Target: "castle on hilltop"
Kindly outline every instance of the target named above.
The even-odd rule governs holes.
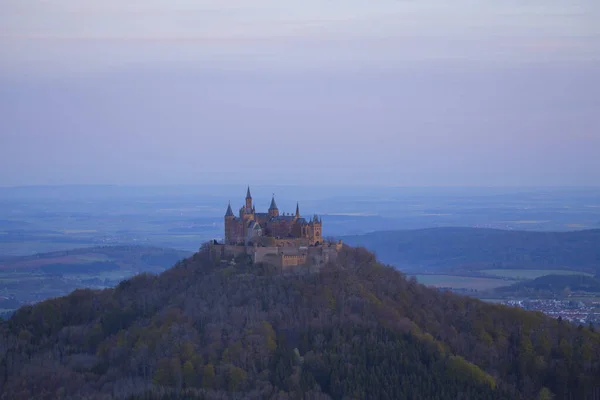
[[[304,266],[317,268],[335,259],[342,246],[342,242],[333,243],[323,240],[322,231],[322,220],[316,215],[309,219],[303,218],[300,214],[298,203],[295,214],[280,213],[273,196],[269,209],[266,213],[258,213],[255,208],[250,191],[248,186],[244,207],[240,207],[238,217],[234,214],[230,203],[227,208],[224,218],[224,242],[211,241],[212,254],[224,261],[227,257],[250,256],[254,263],[267,263],[284,269],[289,267]]]
[[[235,216],[229,203],[225,216],[225,244],[250,245],[258,244],[263,245],[315,246],[323,244],[322,231],[322,220],[316,215],[307,220],[300,215],[299,207],[297,203],[295,214],[280,214],[273,195],[268,212],[259,214],[255,209],[249,187],[248,187],[244,205],[239,210],[239,216]]]

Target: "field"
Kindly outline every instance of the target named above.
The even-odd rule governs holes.
[[[518,281],[534,279],[543,276],[552,274],[559,275],[570,275],[579,274],[590,275],[592,274],[570,270],[538,269],[527,270],[511,269],[492,269],[479,271],[490,277],[482,277],[462,276],[442,274],[422,274],[414,275],[418,282],[430,286],[441,288],[448,288],[466,290],[484,291],[514,284]]]
[[[480,271],[487,275],[496,277],[513,279],[514,280],[528,280],[547,275],[585,275],[592,276],[592,274],[578,271],[568,270],[546,269],[534,269],[530,270],[516,269],[492,269]]]
[[[170,267],[177,261],[190,255],[189,252],[160,248],[137,246],[116,246],[112,247],[97,247],[54,252],[34,255],[0,259],[0,308],[9,309],[2,303],[7,301],[11,304],[16,305],[40,301],[50,297],[62,296],[78,288],[87,287],[97,289],[114,286],[124,279],[141,272],[159,273]]]
[[[34,258],[23,258],[10,262],[0,262],[0,270],[16,270],[37,269],[49,264],[62,264],[66,265],[83,264],[98,261],[108,261],[111,259],[105,254],[90,252],[76,255],[65,255],[67,256],[57,255]]]
[[[459,289],[469,289],[481,291],[494,289],[499,287],[511,285],[514,282],[508,280],[493,278],[471,277],[448,275],[414,275],[418,282],[429,286]]]

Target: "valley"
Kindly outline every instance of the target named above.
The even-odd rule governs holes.
[[[100,289],[116,286],[119,282],[140,273],[159,273],[170,267],[179,260],[189,256],[191,252],[160,248],[137,246],[107,246],[76,249],[37,254],[32,256],[10,257],[0,261],[0,316],[6,318],[22,305],[31,304],[50,298],[64,296],[77,289],[83,288]]]
[[[426,285],[475,297],[501,301],[552,298],[561,300],[580,299],[587,305],[599,300],[597,294],[583,291],[526,292],[504,290],[512,285],[550,274],[575,274],[594,276],[599,265],[600,230],[594,229],[600,222],[600,207],[593,207],[600,193],[594,189],[546,189],[392,188],[378,187],[372,189],[370,195],[346,187],[324,188],[275,186],[282,209],[292,211],[298,198],[303,210],[321,213],[327,236],[376,252],[380,260],[395,267]],[[222,237],[225,199],[240,196],[236,187],[208,185],[203,187],[185,186],[171,188],[103,186],[0,188],[0,315],[8,316],[16,306],[66,294],[78,287],[101,288],[114,286],[122,280],[141,272],[157,273],[198,249],[202,242]],[[256,186],[253,190],[260,205],[261,198],[269,199],[271,187]],[[157,262],[147,262],[141,259],[163,253],[173,255]]]

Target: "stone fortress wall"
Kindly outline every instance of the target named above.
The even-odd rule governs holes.
[[[342,247],[342,241],[335,243],[326,242],[321,245],[308,247],[302,246],[298,247],[292,246],[267,246],[263,247],[259,246],[229,245],[225,244],[211,243],[211,251],[221,258],[233,258],[245,254],[249,255],[254,263],[267,263],[283,269],[291,267],[308,265],[313,266],[323,265],[330,261],[334,261]]]

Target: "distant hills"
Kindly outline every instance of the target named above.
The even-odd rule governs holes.
[[[123,245],[119,246],[99,246],[43,253],[27,256],[7,257],[0,259],[0,271],[8,271],[31,272],[40,271],[48,273],[87,273],[100,272],[105,269],[122,269],[138,272],[144,272],[151,271],[158,272],[172,265],[177,261],[190,255],[190,252],[171,249],[146,246],[132,246]]]
[[[416,230],[380,231],[362,235],[341,237],[347,244],[363,246],[375,252],[382,261],[392,264],[405,271],[439,272],[444,271],[473,271],[492,268],[557,269],[574,269],[594,273],[600,266],[600,229],[565,232],[547,232],[513,231],[477,228],[432,228]]]
[[[47,298],[65,295],[78,288],[102,288],[117,285],[120,281],[142,272],[151,272],[158,273],[173,265],[177,261],[189,256],[190,252],[146,246],[101,246],[38,254],[30,256],[6,257],[0,260],[0,317],[6,317],[20,304],[40,301]]]
[[[586,275],[545,275],[529,281],[521,282],[509,286],[497,288],[496,291],[500,293],[513,293],[523,295],[544,294],[557,294],[562,295],[566,292],[572,293],[576,292],[593,293],[600,293],[600,279]]]
[[[221,260],[204,249],[157,276],[145,274],[123,281],[114,289],[76,291],[69,295],[19,309],[9,321],[0,324],[0,399],[55,398],[200,399],[483,399],[591,399],[600,392],[600,334],[586,327],[579,327],[532,312],[484,303],[477,300],[431,289],[380,263],[366,249],[345,247],[336,261],[314,274],[301,269],[286,274],[263,265],[252,265],[245,259]]]

